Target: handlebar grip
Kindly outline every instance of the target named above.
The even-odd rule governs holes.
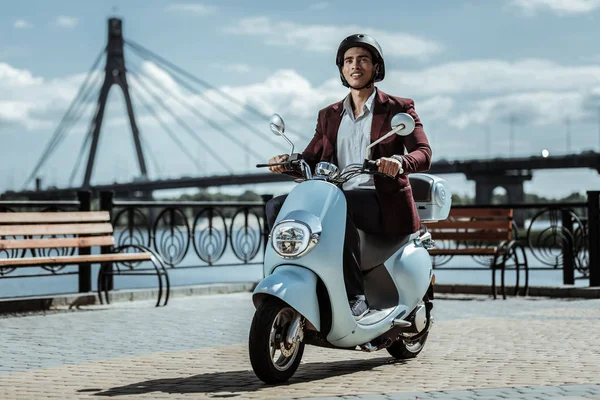
[[[363,168],[368,171],[374,172],[378,171],[378,166],[376,161],[372,160],[365,160],[363,164]]]

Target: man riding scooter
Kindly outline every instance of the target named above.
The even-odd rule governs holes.
[[[414,131],[408,136],[395,135],[373,147],[370,159],[376,160],[379,172],[389,175],[360,175],[344,184],[343,189],[347,204],[347,216],[344,245],[343,266],[346,290],[352,313],[357,321],[369,312],[360,265],[361,256],[358,229],[367,233],[388,237],[398,237],[418,232],[421,224],[413,198],[407,174],[426,171],[430,168],[432,152],[420,120],[415,110],[413,100],[388,95],[373,85],[385,78],[385,65],[382,50],[378,43],[368,35],[354,34],[344,39],[338,47],[336,58],[342,84],[349,88],[349,94],[342,100],[319,111],[315,135],[301,155],[314,172],[316,164],[321,161],[331,162],[343,168],[351,163],[361,163],[369,156],[365,150],[382,129],[390,130],[392,117],[398,113],[408,113],[415,121]],[[283,195],[270,200],[266,205],[267,219],[271,230],[287,195]],[[288,160],[288,154],[271,157],[268,164],[281,163]],[[282,165],[269,167],[271,172],[294,174]]]

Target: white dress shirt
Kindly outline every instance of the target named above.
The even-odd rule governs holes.
[[[351,96],[349,93],[343,103],[342,119],[338,130],[337,143],[337,157],[340,171],[348,165],[354,163],[362,163],[367,158],[366,149],[371,143],[370,139],[373,114],[373,107],[377,89],[375,88],[371,96],[367,99],[359,116],[355,118],[353,108],[351,104]],[[375,189],[373,176],[364,174],[356,177],[344,183],[343,190],[371,189]]]

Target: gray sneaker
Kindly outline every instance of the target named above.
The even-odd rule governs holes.
[[[364,295],[359,295],[349,301],[350,308],[355,320],[359,320],[366,315],[369,311],[369,307],[367,303]]]

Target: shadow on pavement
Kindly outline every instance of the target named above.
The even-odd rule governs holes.
[[[113,388],[94,394],[98,396],[105,396],[109,397],[150,393],[155,392],[184,394],[195,393],[214,393],[223,392],[238,393],[259,391],[273,386],[265,384],[257,378],[252,370],[236,371],[213,372],[181,378],[163,379],[156,379]],[[317,381],[323,379],[351,374],[356,372],[365,371],[387,364],[404,364],[404,360],[395,360],[388,357],[381,357],[367,360],[351,360],[332,362],[322,362],[301,364],[296,373],[287,383],[280,385],[282,387],[288,387],[300,383]],[[213,397],[236,397],[239,395],[228,395],[222,396],[216,395]],[[81,389],[80,393],[85,392],[89,393],[91,389]]]

